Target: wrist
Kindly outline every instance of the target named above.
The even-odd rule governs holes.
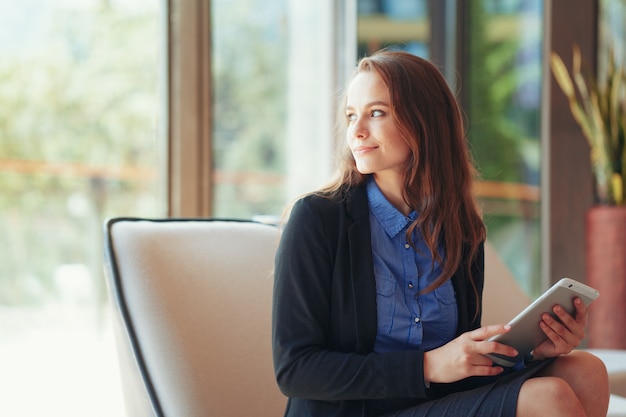
[[[424,384],[427,388],[430,383],[430,380],[427,368],[428,365],[427,352],[424,352],[422,356],[422,373]]]
[[[430,388],[430,383],[431,385],[433,374],[432,376],[432,371],[430,368],[432,358],[430,357],[432,353],[428,352],[424,352],[423,357],[422,370],[423,368],[423,378],[424,384],[426,388]]]

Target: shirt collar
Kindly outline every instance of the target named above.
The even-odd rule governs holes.
[[[390,203],[383,194],[372,177],[367,184],[367,194],[371,212],[378,221],[383,229],[390,238],[393,238],[415,220],[417,212],[413,211],[406,217]]]

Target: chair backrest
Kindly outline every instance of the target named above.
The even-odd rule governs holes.
[[[485,245],[485,286],[483,292],[483,306],[482,325],[505,323],[509,321],[530,304],[532,300],[523,290],[516,281],[508,267],[504,263],[491,243],[488,240]]]
[[[106,242],[107,279],[140,372],[156,416],[277,416],[283,414],[286,400],[279,391],[274,378],[271,353],[271,305],[274,255],[279,239],[279,230],[273,226],[250,222],[215,220],[186,219],[150,220],[130,218],[116,218],[105,224]]]

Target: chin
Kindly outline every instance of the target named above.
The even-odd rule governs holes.
[[[365,166],[357,163],[356,166],[357,171],[361,174],[364,175],[371,174],[375,171]]]

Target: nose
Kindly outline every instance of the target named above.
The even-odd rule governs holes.
[[[352,129],[352,137],[356,139],[365,139],[368,135],[369,133],[366,122],[363,118],[359,117],[353,122]]]

